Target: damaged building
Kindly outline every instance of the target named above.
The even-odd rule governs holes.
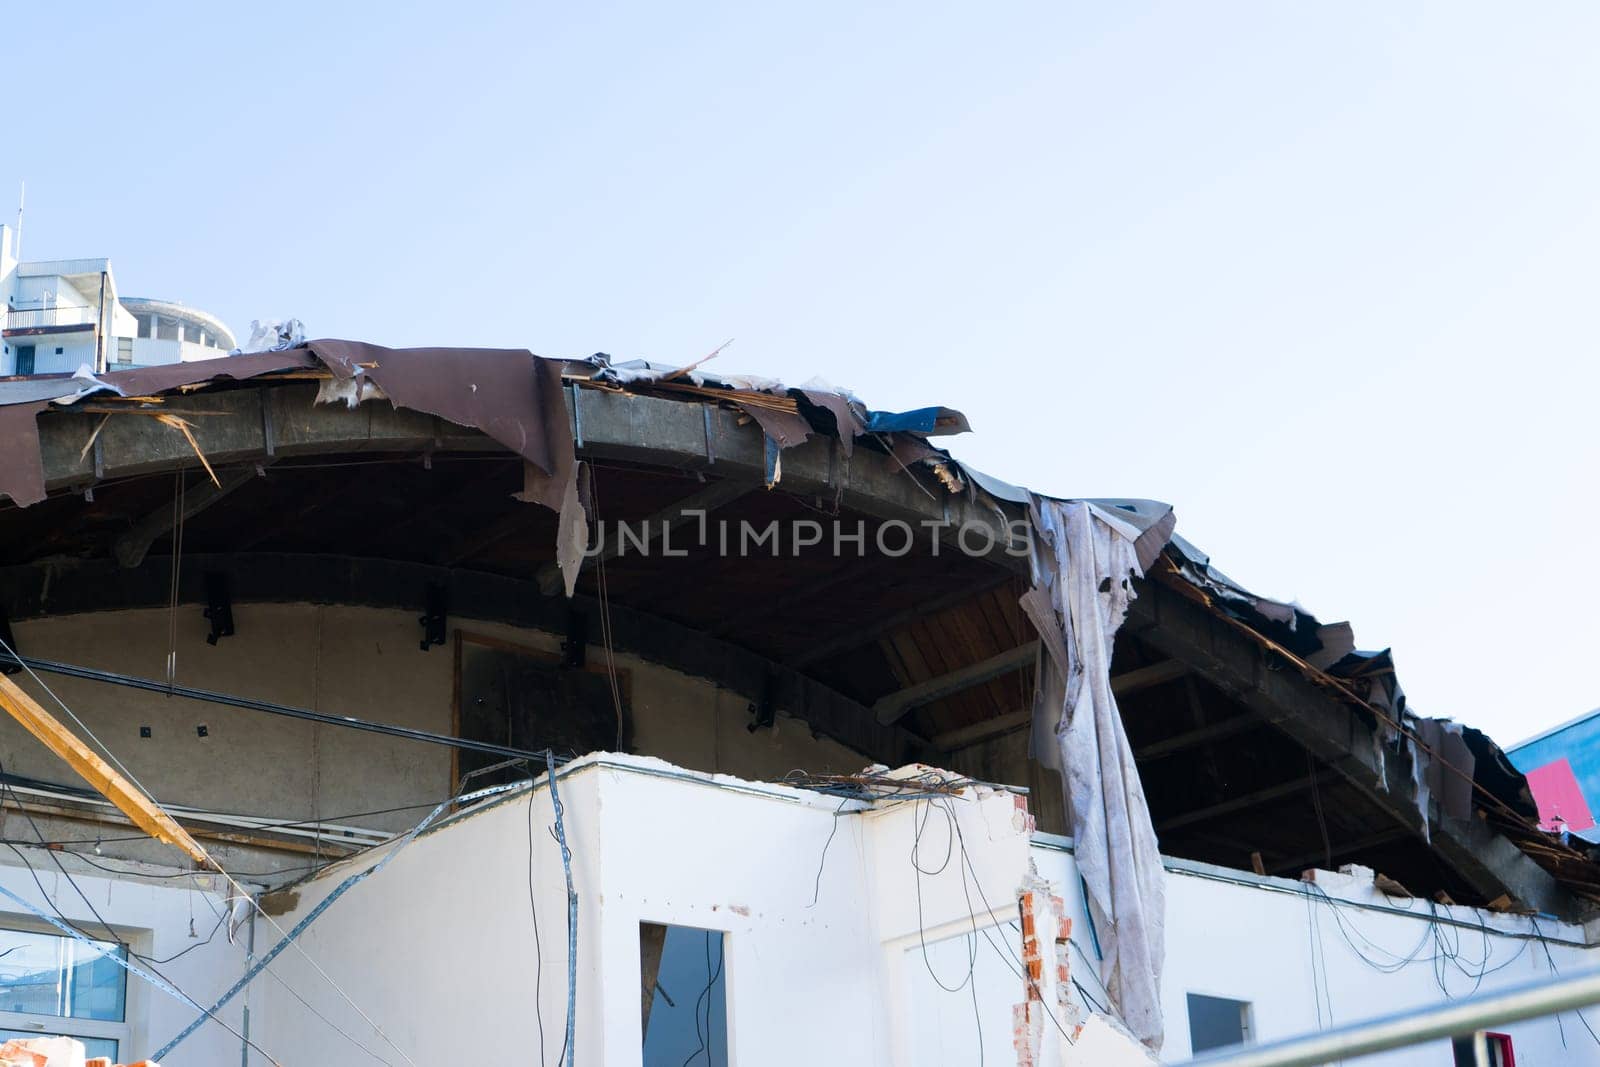
[[[150,1056],[172,1065],[487,1062],[646,1064],[925,1063],[1136,1063],[1281,1037],[1589,965],[1600,870],[1584,843],[1542,830],[1525,779],[1483,733],[1408,709],[1389,653],[1359,650],[1351,629],[1242,589],[1181,536],[1171,507],[1147,500],[1051,500],[972,469],[930,441],[968,429],[956,410],[876,411],[840,390],[635,362],[542,359],[522,351],[408,349],[316,340],[280,351],[91,375],[0,381],[0,605],[9,674],[0,691],[5,848],[0,857],[0,1036],[62,1033],[119,1062]],[[1527,1063],[1600,1063],[1600,1040],[1574,1012],[1493,1035]],[[1451,1063],[1447,1042],[1390,1055],[1393,1063]]]

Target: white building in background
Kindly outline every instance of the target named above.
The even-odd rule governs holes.
[[[0,355],[0,376],[43,374],[70,374],[85,365],[95,372],[215,358],[237,346],[231,330],[212,314],[174,302],[119,295],[109,259],[97,258],[19,262],[16,238],[10,227],[0,226],[0,293],[5,299],[5,317]]]

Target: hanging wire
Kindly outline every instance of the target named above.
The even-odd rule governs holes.
[[[18,654],[4,639],[0,637],[0,647],[26,671],[28,675],[105,754],[108,759],[147,797],[159,807],[152,792],[117,758],[115,754]],[[416,1067],[415,1063],[349,995],[296,940],[289,944],[367,1024],[409,1064]],[[281,935],[286,937],[287,933],[277,921],[261,907],[253,894],[212,858],[212,864],[238,895],[244,900]]]

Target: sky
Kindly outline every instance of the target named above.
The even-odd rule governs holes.
[[[25,259],[110,255],[122,294],[178,299],[219,314],[243,339],[252,319],[300,318],[309,333],[390,344],[525,347],[543,355],[691,361],[734,339],[711,368],[834,382],[882,410],[944,404],[964,410],[975,432],[940,442],[975,467],[1052,495],[1146,497],[1173,504],[1179,531],[1246,587],[1352,623],[1361,648],[1391,647],[1413,711],[1462,719],[1508,743],[1600,705],[1589,657],[1600,644],[1600,573],[1587,552],[1596,524],[1600,184],[1600,7],[1586,3],[994,3],[685,3],[104,5],[63,29],[58,9],[25,4],[5,16],[11,75],[0,183],[26,181]]]

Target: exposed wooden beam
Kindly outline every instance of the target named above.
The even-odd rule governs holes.
[[[925,617],[959,605],[1012,581],[1014,576],[1008,573],[998,572],[977,583],[950,591],[874,622],[845,631],[788,659],[788,665],[801,668],[873,642],[887,634]]]
[[[1032,717],[1031,708],[1007,713],[937,735],[930,740],[935,747],[945,751],[955,751],[1027,727]],[[1168,660],[1135,669],[1112,677],[1111,686],[1113,694],[1119,696],[1180,678],[1189,672],[1188,666],[1176,661]]]
[[[133,568],[140,564],[156,540],[172,531],[174,526],[174,508],[165,505],[149,512],[118,538],[113,547],[113,553],[124,568]],[[186,489],[182,499],[181,518],[185,521],[200,513],[257,477],[256,466],[249,466],[221,476],[219,485],[207,479],[194,488]]]
[[[1033,661],[1039,649],[1039,642],[1034,640],[981,661],[895,692],[875,702],[873,710],[882,725],[892,724],[915,708],[983,683]]]
[[[1121,696],[1176,680],[1189,674],[1191,669],[1188,665],[1176,660],[1168,659],[1116,675],[1111,678],[1111,687],[1114,695]]]
[[[1248,731],[1264,727],[1267,723],[1253,714],[1245,713],[1206,726],[1167,737],[1136,749],[1134,755],[1137,760],[1153,760],[1177,753],[1197,745],[1207,743]]]
[[[853,561],[843,563],[830,575],[806,583],[798,588],[752,603],[746,610],[729,616],[706,630],[709,635],[719,637],[746,632],[758,623],[775,615],[792,611],[799,605],[811,603],[828,596],[836,589],[857,584],[864,578],[882,570],[882,560],[869,555]]]
[[[182,851],[204,869],[215,866],[206,851],[151,798],[115,769],[6,676],[0,674],[0,705],[26,729],[146,833]]]
[[[1026,727],[1031,722],[1032,712],[1030,708],[1008,713],[936,735],[931,739],[931,743],[942,751],[953,752]]]
[[[668,531],[674,531],[688,524],[700,521],[702,517],[756,489],[753,483],[730,479],[711,483],[629,527],[642,531],[645,546],[652,546]],[[598,552],[583,559],[582,566],[587,567],[598,561],[610,561],[628,548],[638,551],[636,539],[622,537],[620,530],[613,528],[605,544]],[[548,596],[556,595],[563,589],[563,580],[558,563],[552,561],[539,568],[536,578],[541,591]]]
[[[1188,811],[1157,823],[1154,827],[1158,833],[1168,832],[1242,811],[1279,799],[1296,794],[1306,789],[1317,779],[1315,775],[1306,775],[1281,784],[1261,789],[1224,801]]]
[[[535,524],[541,517],[541,508],[518,505],[517,509],[483,526],[471,531],[448,546],[439,561],[443,566],[454,567]]]

